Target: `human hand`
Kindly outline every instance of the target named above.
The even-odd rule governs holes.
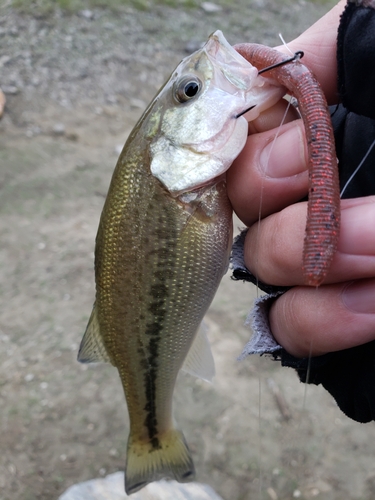
[[[244,150],[228,172],[228,193],[235,211],[243,222],[250,227],[245,241],[245,262],[250,271],[265,283],[294,287],[274,302],[269,315],[271,330],[276,339],[289,353],[299,357],[318,355],[359,345],[375,339],[375,238],[373,232],[375,213],[375,197],[360,198],[342,201],[342,226],[338,250],[323,286],[317,289],[303,286],[304,280],[302,272],[302,250],[306,219],[306,203],[295,203],[307,195],[308,187],[306,148],[303,126],[300,120],[296,120],[293,111],[289,110],[285,125],[278,127],[285,110],[283,103],[279,103],[263,114],[249,126],[250,134]],[[289,46],[293,50],[305,50],[304,63],[314,71],[332,104],[336,91],[336,63],[335,59],[337,27],[345,2],[341,1],[334,9]],[[258,225],[259,212],[262,219]]]

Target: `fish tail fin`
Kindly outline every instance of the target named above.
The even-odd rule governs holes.
[[[152,439],[146,442],[136,442],[129,438],[125,471],[125,490],[128,495],[139,490],[151,482],[167,477],[173,478],[179,482],[188,482],[193,480],[195,476],[195,471],[193,462],[183,434],[179,431],[175,429],[171,429],[161,435],[156,436]]]

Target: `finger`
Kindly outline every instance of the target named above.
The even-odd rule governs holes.
[[[345,283],[324,286],[317,289],[306,287],[296,287],[290,290],[276,300],[271,307],[269,316],[271,330],[278,343],[284,347],[289,353],[297,357],[318,356],[330,352],[337,351],[363,344],[375,339],[375,278]]]
[[[300,116],[296,108],[285,99],[281,99],[273,106],[265,110],[254,120],[249,123],[249,134],[264,132],[278,127],[282,124],[286,124],[299,118]]]
[[[341,0],[338,4],[296,39],[287,44],[288,48],[282,45],[276,48],[290,56],[290,50],[293,52],[303,50],[304,52],[303,62],[315,75],[322,87],[329,104],[337,103],[337,63],[336,59],[337,39],[337,30],[339,23],[340,17],[346,5],[346,0]]]
[[[274,214],[254,225],[249,230],[245,240],[244,255],[246,266],[260,281],[275,285],[288,286],[303,285],[302,259],[303,245],[306,221],[307,203],[299,203],[288,207],[279,213]],[[375,273],[375,233],[372,229],[375,225],[375,196],[357,199],[356,204],[351,200],[342,200],[342,214],[341,229],[338,247],[328,274],[324,283],[332,283],[374,277]],[[361,205],[357,200],[362,200]]]
[[[249,136],[246,145],[227,173],[227,192],[233,207],[238,216],[245,224],[249,226],[258,220],[259,214],[263,217],[280,210],[304,197],[308,190],[307,155],[304,128],[301,120],[297,120],[276,129]]]

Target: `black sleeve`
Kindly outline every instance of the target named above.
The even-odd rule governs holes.
[[[339,160],[340,181],[342,189],[361,163],[361,167],[349,183],[342,198],[350,198],[375,194],[375,172],[371,165],[375,165],[375,150],[372,146],[375,139],[375,0],[349,1],[341,17],[337,41],[338,87],[342,104],[331,109],[332,118],[335,134],[337,156]],[[275,352],[273,356],[281,361],[282,365],[294,368],[297,372],[301,381],[307,383],[320,384],[332,394],[341,410],[349,417],[359,422],[368,422],[375,419],[375,341],[363,345],[317,357],[300,359],[292,356],[283,349]],[[268,293],[276,291],[280,289],[262,283],[258,285]],[[251,276],[239,278],[255,282]]]

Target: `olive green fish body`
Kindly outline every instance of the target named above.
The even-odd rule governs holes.
[[[128,179],[118,179],[112,184],[103,213],[97,238],[96,263],[97,294],[95,307],[103,342],[111,361],[118,369],[125,389],[131,422],[131,434],[140,439],[155,439],[158,433],[169,429],[171,425],[171,401],[175,380],[200,324],[227,266],[230,244],[231,210],[223,181],[203,193],[192,208],[178,202],[151,176],[136,176],[133,169],[127,169],[121,174]]]
[[[152,481],[168,476],[183,482],[194,478],[194,466],[182,434],[174,428],[172,413],[172,399],[176,378],[190,350],[194,363],[206,364],[207,354],[200,359],[199,348],[206,349],[205,342],[198,329],[227,268],[232,234],[232,211],[226,192],[224,172],[243,147],[247,136],[247,122],[241,115],[254,103],[261,103],[263,93],[278,99],[281,93],[257,75],[257,71],[231,48],[219,31],[210,37],[205,47],[180,63],[170,79],[152,102],[132,132],[118,160],[103,210],[97,235],[95,256],[96,302],[80,348],[79,361],[109,361],[118,369],[125,393],[130,419],[130,429],[125,476],[126,493],[133,493]]]
[[[129,146],[121,156],[111,184],[101,219],[97,237],[95,262],[97,291],[93,318],[102,344],[111,363],[118,369],[125,392],[130,419],[130,434],[127,463],[126,486],[128,492],[134,492],[147,482],[171,475],[180,481],[191,480],[194,474],[194,467],[181,434],[174,430],[172,418],[172,396],[177,375],[191,346],[199,326],[227,267],[231,238],[232,211],[226,192],[224,180],[214,184],[209,189],[199,190],[193,204],[175,200],[153,176],[139,168],[145,161],[145,157],[138,157],[139,151],[147,151],[144,145]],[[152,459],[146,468],[147,478],[137,472],[137,454]],[[166,459],[160,458],[160,450],[166,453],[162,443],[170,449],[176,448],[177,459],[167,452]],[[81,361],[86,356],[81,350]]]

